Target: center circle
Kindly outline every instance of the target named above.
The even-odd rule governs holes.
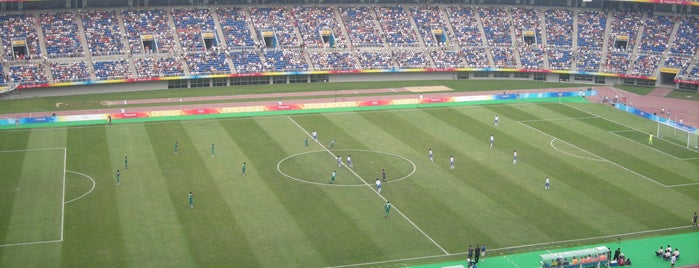
[[[324,150],[307,151],[288,156],[280,160],[277,164],[277,169],[279,173],[288,178],[300,182],[319,185],[334,186],[373,186],[376,179],[383,180],[382,169],[386,174],[386,183],[391,183],[403,180],[415,173],[416,167],[412,161],[402,156],[386,152],[357,149],[335,149],[330,151]],[[353,167],[349,167],[347,159],[350,155]],[[335,180],[331,183],[332,172],[336,173]],[[338,163],[337,156],[342,158],[342,164]]]

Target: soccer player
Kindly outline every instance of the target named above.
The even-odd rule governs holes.
[[[191,208],[193,208],[193,196],[192,192],[189,192],[188,197],[188,201],[190,209]]]
[[[428,151],[428,156],[430,160],[430,161],[434,162],[433,153],[432,149],[430,148]]]
[[[455,163],[453,155],[451,155],[450,158],[450,169],[454,169],[455,167]]]
[[[178,148],[179,146],[177,141],[176,140],[174,144],[173,153],[174,155],[178,155]]]
[[[124,158],[124,165],[126,171],[128,168],[128,159],[126,155]]]
[[[693,228],[697,228],[697,218],[698,220],[697,212],[694,212],[693,216],[692,217],[692,226]]]
[[[309,147],[308,137],[305,137],[304,143],[304,147],[308,149]]]
[[[245,176],[246,170],[246,163],[245,161],[242,165],[242,169],[241,176]]]
[[[347,165],[347,166],[351,168],[352,166],[353,168],[352,159],[351,161],[351,157],[348,153],[347,159],[346,157]]]
[[[328,147],[330,148],[328,149],[332,149],[334,146],[336,141],[333,137],[333,139],[331,139],[330,143]]]
[[[387,200],[386,204],[385,205],[385,217],[386,219],[389,215],[391,207],[390,201]]]
[[[382,168],[382,181],[385,182],[386,182],[386,174],[385,169]]]
[[[314,129],[311,134],[315,142],[318,142],[317,133]]]
[[[491,133],[490,137],[489,142],[490,140],[490,148],[492,148],[494,144],[494,137]]]
[[[342,160],[341,156],[338,155],[337,158],[338,167],[342,167]]]
[[[117,169],[115,174],[116,178],[116,185],[119,186],[120,184],[120,171],[118,170]]]
[[[550,180],[548,176],[547,176],[545,180],[545,190],[549,190],[550,188]]]
[[[517,162],[517,158],[518,154],[516,150],[514,150],[513,157],[513,164],[516,164]]]
[[[109,126],[110,125],[112,124],[112,117],[110,113],[108,116],[107,122]]]
[[[212,143],[211,146],[211,157],[214,158],[215,156],[215,144]]]
[[[653,143],[653,133],[651,132],[649,132],[648,143],[650,145],[654,144]]]
[[[375,183],[377,188],[377,192],[380,193],[381,193],[382,188],[381,183],[381,181],[377,178],[376,177],[376,181]]]
[[[498,126],[499,121],[499,117],[496,113],[494,120],[494,126]]]
[[[336,176],[336,171],[333,171],[331,175],[331,177],[330,184],[334,184],[334,183]]]

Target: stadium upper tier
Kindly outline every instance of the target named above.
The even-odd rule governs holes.
[[[0,69],[0,85],[16,82],[24,84],[39,84],[82,81],[173,76],[283,72],[433,68],[505,68],[566,71],[577,73],[605,73],[638,77],[658,77],[661,68],[668,68],[677,73],[680,80],[699,82],[698,52],[699,40],[699,17],[685,14],[655,14],[647,11],[480,5],[384,5],[246,6],[179,7],[137,9],[89,9],[54,12],[39,11],[0,13],[0,53],[3,59]]]

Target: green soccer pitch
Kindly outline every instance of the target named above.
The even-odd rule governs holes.
[[[67,127],[0,130],[2,181],[0,187],[0,267],[193,267],[309,267],[364,266],[392,267],[462,260],[468,245],[486,243],[491,256],[509,252],[547,249],[602,241],[688,232],[690,215],[699,209],[699,151],[676,146],[662,138],[649,145],[644,134],[658,127],[654,123],[601,104],[552,102],[503,104],[270,116]],[[385,168],[387,177],[379,195],[374,182]],[[314,129],[318,132],[319,142],[303,143]],[[387,218],[383,206],[388,201],[393,205]],[[545,177],[551,178],[551,190],[544,190]],[[115,170],[121,170],[120,185],[116,185]],[[434,163],[426,156],[429,148],[434,151]],[[193,209],[188,205],[188,193],[193,192]],[[352,156],[353,168],[347,168],[346,156]],[[332,171],[338,172],[334,184],[329,184]],[[455,169],[450,169],[449,156],[454,155]],[[500,116],[499,126],[492,125],[495,114]],[[331,139],[337,139],[333,149],[327,148]],[[518,152],[517,164],[513,164],[513,150]],[[491,133],[495,139],[493,148],[488,144]],[[175,140],[179,144],[176,156],[173,152]],[[211,143],[215,144],[215,157],[211,156]],[[58,150],[34,151],[48,148],[62,148]],[[339,167],[335,156],[343,157]],[[243,176],[242,163],[248,163]],[[128,155],[128,170],[123,166]]]

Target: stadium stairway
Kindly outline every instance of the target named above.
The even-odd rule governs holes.
[[[578,10],[573,10],[572,17],[573,15],[573,27],[572,31],[573,36],[572,37],[572,45],[571,49],[573,54],[572,53],[573,58],[572,62],[571,69],[577,70],[577,61],[574,53],[577,51],[578,47],[577,43],[578,41],[578,20],[576,19],[578,15]]]
[[[215,32],[217,36],[216,38],[218,42],[218,46],[222,51],[226,51],[227,45],[227,43],[225,39],[225,35],[223,33],[222,28],[220,23],[220,19],[215,9],[216,8],[211,7],[210,9],[209,7],[209,14],[211,15],[214,22],[215,28]],[[233,65],[230,63],[230,59],[227,60],[227,61],[232,71],[235,70]]]
[[[608,42],[605,40],[602,43],[601,62],[601,63],[597,71],[599,72],[603,67],[605,62],[606,62],[606,56],[609,49],[608,48]],[[611,28],[612,19],[611,18],[606,20],[605,31],[604,30],[606,39],[607,34],[605,33],[609,33]]]
[[[485,38],[485,32],[484,27],[481,21],[480,14],[474,10],[473,14],[476,18],[477,23],[479,31],[479,36],[483,37],[482,40],[482,46],[485,47],[486,51],[486,56],[491,64],[495,62],[492,56],[492,52],[487,42],[487,38]]]
[[[87,38],[85,32],[84,25],[82,21],[82,15],[80,11],[78,11],[76,16],[73,17],[77,26],[79,36],[84,53],[84,61],[86,62],[86,66],[88,70],[90,75],[90,79],[96,80],[96,77],[94,67],[92,63],[92,55],[91,51],[88,46]]]

